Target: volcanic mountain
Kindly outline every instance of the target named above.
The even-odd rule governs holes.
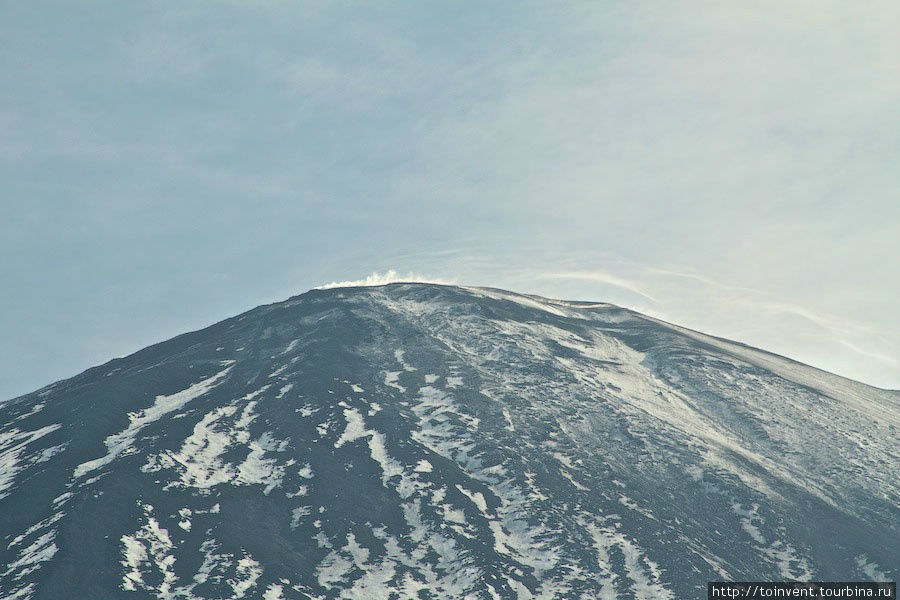
[[[0,597],[8,599],[292,599],[701,598],[709,580],[897,580],[900,554],[899,392],[869,387],[763,351],[679,327],[610,304],[567,302],[491,289],[422,284],[392,284],[387,286],[314,290],[158,344],[0,405]]]

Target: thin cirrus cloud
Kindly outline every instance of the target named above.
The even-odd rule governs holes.
[[[593,282],[609,285],[626,290],[655,303],[656,299],[652,296],[638,287],[636,283],[606,272],[600,271],[589,271],[585,272],[573,272],[551,273],[537,275],[536,278],[541,279],[548,279],[577,280]]]
[[[710,276],[668,268],[643,265],[632,262],[619,262],[615,267],[605,271],[569,272],[535,275],[535,282],[550,279],[582,282],[588,285],[601,284],[593,291],[580,294],[580,298],[609,299],[611,291],[616,288],[653,300],[650,304],[633,303],[635,296],[622,296],[615,302],[653,316],[698,330],[744,342],[842,374],[871,380],[898,367],[896,340],[887,332],[879,332],[861,315],[855,318],[786,302],[778,294],[718,281]],[[628,272],[629,277],[618,276],[617,272]]]

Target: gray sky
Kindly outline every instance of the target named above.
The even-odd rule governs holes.
[[[747,342],[880,387],[900,388],[900,5],[894,0],[845,1],[512,3],[160,2],[35,2],[0,3],[0,209],[0,398],[15,396],[168,337],[332,281],[352,280],[387,271],[558,297],[615,302],[683,325]]]

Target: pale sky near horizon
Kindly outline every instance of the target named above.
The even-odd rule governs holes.
[[[356,280],[387,272],[570,299],[614,302],[692,328],[744,342],[880,387],[900,389],[900,5],[892,0],[856,3],[821,1],[477,3],[231,1],[212,3],[34,2],[0,4],[0,255],[0,401],[165,339],[332,281]]]

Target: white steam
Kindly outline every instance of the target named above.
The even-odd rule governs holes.
[[[414,283],[428,283],[450,285],[456,284],[451,280],[436,279],[424,277],[418,274],[412,273],[402,276],[396,270],[390,269],[383,274],[374,272],[364,279],[351,281],[333,282],[316,287],[315,289],[327,289],[343,287],[376,286],[399,282]]]

